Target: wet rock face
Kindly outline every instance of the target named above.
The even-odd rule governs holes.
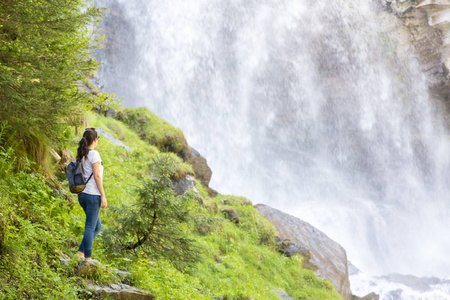
[[[318,276],[329,280],[334,284],[337,291],[347,300],[352,300],[348,275],[347,260],[346,252],[340,245],[329,238],[322,232],[305,222],[297,218],[265,205],[260,204],[255,206],[256,210],[275,227],[280,238],[288,239],[294,243],[309,250],[311,254],[311,258],[309,262],[314,266],[315,272]]]
[[[431,80],[429,89],[432,99],[439,100],[445,104],[450,113],[450,76],[449,72],[450,66],[450,1],[446,0],[381,0],[383,6],[401,19],[404,26],[409,32],[409,39],[416,53],[422,69],[428,76]]]
[[[426,292],[432,290],[432,286],[435,285],[447,284],[450,283],[450,280],[442,280],[438,278],[434,277],[419,277],[412,275],[394,274],[391,274],[379,277],[389,282],[398,283],[406,286],[414,290],[421,292]]]

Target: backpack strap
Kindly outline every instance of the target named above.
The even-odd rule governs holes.
[[[87,184],[92,177],[93,176],[93,172],[89,177],[85,183],[86,186]]]
[[[83,166],[85,161],[85,157],[82,158],[82,162],[80,168],[80,170],[84,181],[85,177],[83,171]],[[93,172],[92,172],[88,179],[85,181],[85,185],[87,185],[87,184],[93,175]],[[89,149],[89,153],[91,150],[93,149]]]

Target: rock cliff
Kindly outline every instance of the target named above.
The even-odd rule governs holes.
[[[422,69],[428,77],[430,82],[430,92],[432,99],[441,101],[446,105],[448,113],[450,110],[450,76],[449,72],[450,66],[450,0],[381,0],[385,9],[397,16],[401,21],[404,27],[408,32],[408,43],[411,43],[418,58]],[[446,122],[450,124],[450,119]]]
[[[259,204],[254,207],[258,212],[274,226],[281,238],[288,239],[299,245],[308,249],[311,253],[310,264],[314,265],[316,275],[322,278],[330,280],[334,284],[337,291],[347,300],[352,299],[348,275],[347,258],[345,250],[336,242],[332,240],[323,233],[309,224],[297,218],[265,205]]]

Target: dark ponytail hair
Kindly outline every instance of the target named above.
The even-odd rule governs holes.
[[[89,152],[88,148],[94,141],[98,136],[96,130],[95,132],[95,128],[87,128],[84,133],[82,138],[79,143],[79,146],[77,150],[77,155],[76,160],[81,163],[82,158],[87,156]]]

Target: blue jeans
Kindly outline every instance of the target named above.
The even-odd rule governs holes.
[[[80,193],[78,196],[78,200],[86,215],[85,230],[83,239],[81,243],[78,251],[84,253],[85,257],[92,257],[93,241],[96,235],[100,232],[101,228],[101,223],[99,215],[100,211],[101,203],[101,197],[97,195],[92,195],[84,193]]]

